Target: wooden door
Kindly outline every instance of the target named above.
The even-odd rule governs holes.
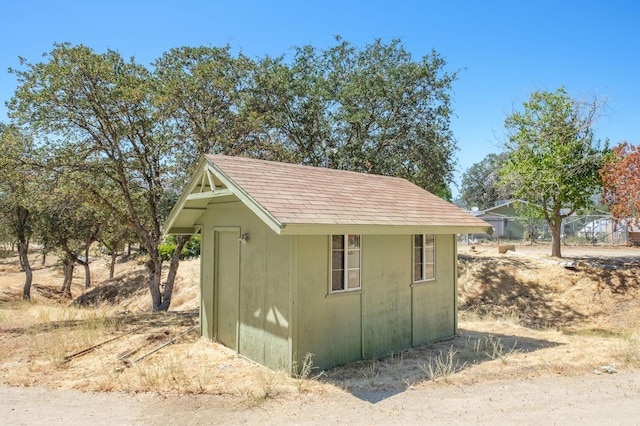
[[[215,228],[214,233],[214,261],[216,313],[216,339],[228,347],[238,351],[239,301],[240,256],[239,247],[239,228]]]

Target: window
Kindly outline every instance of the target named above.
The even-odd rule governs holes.
[[[333,235],[331,243],[331,292],[338,292],[352,290],[360,288],[360,264],[361,260],[360,251],[360,235]]]
[[[414,282],[426,281],[435,279],[435,238],[434,234],[428,235],[421,234],[423,235],[414,235]]]

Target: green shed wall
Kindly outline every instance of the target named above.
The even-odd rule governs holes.
[[[456,331],[456,251],[454,235],[436,235],[436,280],[412,284],[412,235],[363,235],[361,241],[362,262],[361,267],[362,286],[361,291],[329,294],[329,236],[298,236],[296,240],[296,288],[295,292],[296,318],[293,349],[295,358],[299,363],[306,353],[314,353],[314,366],[326,368],[356,360],[377,357],[414,346],[454,336]]]
[[[215,338],[216,320],[214,254],[214,230],[238,226],[240,234],[246,233],[250,236],[247,244],[236,243],[235,247],[221,248],[227,250],[239,250],[240,261],[238,332],[237,350],[239,354],[275,369],[283,369],[288,371],[291,367],[290,332],[291,328],[289,286],[290,282],[289,271],[291,237],[277,235],[240,202],[210,205],[202,219],[203,225],[202,237],[201,306],[200,312],[202,336],[211,339]]]
[[[362,355],[361,304],[361,295],[360,291],[338,294],[329,294],[329,265],[328,261],[329,251],[329,236],[297,236],[296,253],[296,314],[294,355],[299,363],[307,352],[314,354],[313,361],[315,366],[326,368],[361,359]]]
[[[436,235],[435,241],[436,245],[436,280],[412,284],[413,330],[413,345],[415,346],[454,336],[456,332],[457,322],[457,308],[456,281],[457,277],[456,246],[455,235]]]
[[[456,258],[455,235],[436,235],[436,281],[412,284],[412,235],[363,235],[361,241],[361,291],[331,294],[329,290],[330,263],[330,236],[316,235],[279,236],[240,202],[210,204],[202,218],[201,306],[200,313],[202,336],[211,339],[215,338],[216,327],[214,230],[234,229],[237,234],[249,233],[248,244],[233,243],[228,249],[238,251],[240,259],[237,336],[237,351],[244,356],[275,369],[290,370],[294,361],[300,363],[307,353],[313,353],[314,367],[327,368],[357,360],[381,356],[410,347],[453,336],[456,331]]]
[[[407,348],[412,345],[411,324],[412,241],[409,235],[390,236],[368,235],[363,237],[362,260],[362,288],[364,359],[384,355],[391,352]]]

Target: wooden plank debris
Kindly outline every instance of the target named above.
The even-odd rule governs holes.
[[[96,349],[106,344],[121,338],[137,331],[143,327],[138,327],[127,332],[104,341],[69,355],[65,356],[62,361],[63,364],[68,362],[73,359],[84,355],[91,352]]]
[[[129,360],[127,357],[123,357],[122,361],[128,366],[138,362],[147,357],[167,346],[173,343],[178,339],[186,335],[195,330],[198,326],[193,326],[183,333],[179,335],[175,336],[167,341],[156,347],[150,351],[140,356],[133,360]]]

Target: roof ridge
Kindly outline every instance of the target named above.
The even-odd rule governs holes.
[[[217,154],[205,154],[206,157],[215,164],[215,159],[238,159],[242,161],[259,162],[268,163],[278,167],[291,167],[311,169],[323,172],[334,173],[345,173],[360,176],[367,176],[387,179],[402,180],[410,183],[413,185],[418,186],[405,178],[387,175],[343,169],[338,169],[322,166],[317,166],[306,164],[292,163],[280,161],[262,159],[250,157],[236,156]]]

